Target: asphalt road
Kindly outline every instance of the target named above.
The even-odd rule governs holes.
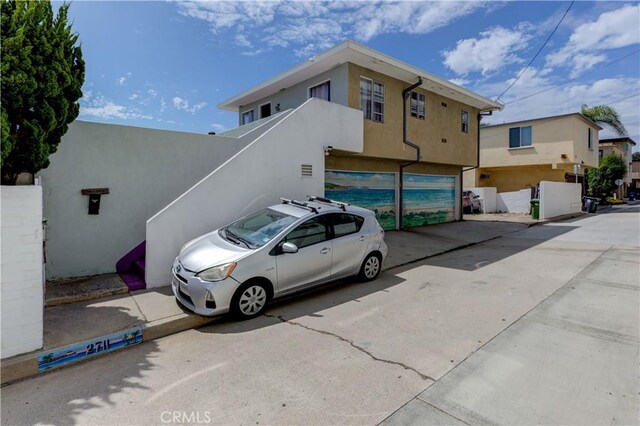
[[[202,329],[188,331],[2,388],[2,424],[377,424],[384,421],[388,424],[637,424],[640,393],[638,387],[640,213],[638,207],[627,206],[594,216],[536,227],[411,265],[386,271],[375,283],[344,283],[274,305],[263,317],[240,323],[221,321]]]

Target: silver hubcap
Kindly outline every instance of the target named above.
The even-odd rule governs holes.
[[[239,302],[239,307],[241,312],[245,315],[252,315],[258,312],[265,306],[267,298],[266,291],[260,286],[251,286],[244,291],[241,296]]]
[[[364,266],[364,274],[367,278],[371,278],[375,277],[378,272],[380,266],[380,262],[376,256],[371,256],[366,262]]]

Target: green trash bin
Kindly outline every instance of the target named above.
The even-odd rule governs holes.
[[[539,199],[533,199],[530,201],[531,207],[531,215],[532,219],[537,220],[539,219],[539,215],[540,201]]]

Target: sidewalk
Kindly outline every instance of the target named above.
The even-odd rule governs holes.
[[[156,339],[208,324],[217,320],[189,313],[176,302],[169,286],[157,288],[103,298],[49,307],[44,310],[44,346],[42,350],[2,360],[2,384],[29,377],[56,367],[102,355],[126,346]],[[383,270],[389,269],[493,239],[521,230],[541,221],[528,221],[517,222],[473,221],[456,222],[410,229],[405,231],[392,231],[387,233],[385,239],[389,247],[389,254],[383,265]]]

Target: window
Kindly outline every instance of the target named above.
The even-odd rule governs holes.
[[[411,116],[424,120],[425,118],[425,108],[426,98],[425,94],[411,91]]]
[[[513,148],[526,147],[531,146],[532,142],[532,130],[530,125],[525,127],[517,127],[509,129],[509,148]]]
[[[254,110],[249,110],[251,111],[244,112],[241,117],[241,125],[244,125],[250,123],[254,121]]]
[[[330,81],[327,81],[309,88],[309,98],[317,98],[325,100],[330,102]]]
[[[361,109],[364,114],[364,118],[367,119],[378,122],[384,122],[384,84],[362,77],[361,76],[360,85]]]
[[[321,216],[317,216],[304,222],[288,234],[284,241],[293,243],[300,249],[317,243],[325,241],[328,239],[326,226],[325,223],[325,217]]]
[[[462,109],[461,116],[461,131],[465,133],[468,133],[469,127],[469,116],[467,111],[463,110]]]
[[[599,150],[599,159],[602,159],[604,157],[604,153],[603,150]]]
[[[628,144],[626,143],[624,143],[623,146],[623,150],[626,152],[630,151],[629,150]]]
[[[591,150],[593,149],[593,130],[592,128],[588,128],[588,149]]]
[[[359,232],[365,220],[361,217],[349,214],[339,214],[332,214],[328,215],[332,227],[334,239],[351,234]]]
[[[260,118],[265,118],[270,116],[271,114],[271,104],[270,102],[260,106]]]

